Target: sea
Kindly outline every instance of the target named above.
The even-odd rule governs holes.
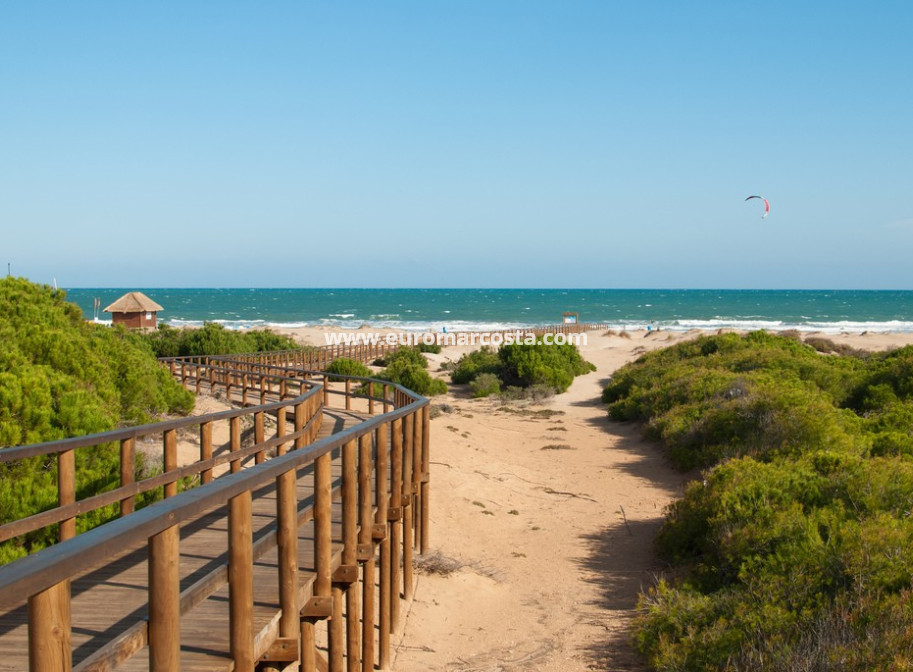
[[[565,289],[386,289],[238,288],[68,288],[66,298],[80,306],[88,320],[111,321],[103,309],[128,291],[141,291],[164,308],[158,315],[159,321],[174,326],[200,326],[209,321],[234,329],[322,326],[350,330],[364,325],[410,331],[493,331],[562,323],[565,313],[576,313],[579,322],[604,323],[615,329],[641,329],[649,327],[675,331],[696,329],[787,330],[813,331],[831,334],[869,332],[913,332],[913,291],[860,290]],[[101,310],[95,311],[95,299],[99,299]]]

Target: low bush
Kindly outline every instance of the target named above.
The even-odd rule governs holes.
[[[268,329],[240,330],[230,330],[217,323],[205,323],[201,328],[177,329],[161,323],[156,330],[143,335],[157,357],[199,356],[302,349],[293,338],[278,334]]]
[[[825,355],[793,338],[757,333],[742,337],[730,334],[701,338],[646,355],[617,372],[603,394],[612,418],[642,421],[649,436],[662,441],[674,462],[684,468],[703,466],[706,470],[667,511],[667,518],[656,542],[658,552],[675,570],[642,598],[634,643],[657,670],[905,669],[913,664],[913,612],[903,605],[913,586],[913,412],[913,350],[874,355],[814,343]]]
[[[502,386],[523,388],[546,387],[556,392],[563,392],[569,387],[575,377],[595,370],[594,366],[582,358],[576,346],[569,344],[546,344],[540,341],[536,343],[510,343],[504,345],[496,352],[487,347],[462,355],[451,374],[451,379],[454,384],[470,383],[478,377],[484,375],[492,375],[498,378]]]
[[[373,375],[371,370],[366,366],[360,362],[349,358],[340,357],[331,362],[326,371],[330,374],[337,374],[336,376],[331,375],[329,379],[332,381],[338,381],[345,379],[339,376],[370,377]]]
[[[476,376],[486,373],[496,375],[500,372],[501,364],[497,352],[492,350],[489,346],[484,346],[477,350],[469,352],[461,356],[451,372],[451,381],[455,384],[463,384],[470,383]]]
[[[423,396],[433,396],[447,393],[447,386],[444,381],[433,378],[423,366],[417,363],[411,355],[394,358],[385,369],[372,375],[373,377],[399,384],[412,391]],[[424,356],[418,354],[422,361],[425,362]],[[362,391],[366,391],[366,386]]]
[[[552,386],[539,384],[528,387],[510,386],[503,389],[500,396],[502,401],[518,401],[541,402],[551,398],[556,394],[556,390]]]
[[[418,347],[400,347],[385,356],[383,366],[389,366],[401,362],[405,362],[419,367],[423,369],[427,369],[428,362]]]
[[[500,394],[501,390],[501,384],[499,378],[492,373],[482,373],[475,377],[470,383],[470,388],[472,391],[472,397],[477,398],[486,397],[495,394]]]
[[[548,385],[560,393],[566,391],[575,377],[595,370],[595,366],[583,359],[575,345],[567,344],[546,344],[541,341],[535,344],[517,343],[506,344],[500,348],[498,353],[501,364],[500,378],[507,384],[528,387],[535,385]]]

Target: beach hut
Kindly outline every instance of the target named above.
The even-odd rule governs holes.
[[[141,292],[134,291],[127,293],[105,308],[104,312],[112,314],[112,321],[114,325],[121,324],[128,328],[137,329],[155,329],[157,312],[163,310],[162,306],[153,301]]]

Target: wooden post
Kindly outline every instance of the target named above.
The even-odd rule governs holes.
[[[230,418],[230,452],[234,453],[239,451],[241,447],[240,415]],[[235,473],[241,470],[241,459],[235,459],[230,461],[230,472]]]
[[[176,429],[169,429],[164,431],[163,438],[163,450],[164,470],[166,474],[177,469],[177,454]],[[164,495],[166,499],[177,494],[178,490],[178,484],[176,480],[165,484],[164,489]]]
[[[421,482],[423,473],[422,458],[423,413],[420,409],[414,412],[413,455],[412,485],[411,490],[413,501],[412,506],[414,529],[413,547],[418,548],[422,532],[421,527],[421,512],[423,505],[421,498]]]
[[[315,576],[314,593],[316,597],[328,598],[332,595],[332,454],[328,453],[317,458],[314,471],[314,490]],[[315,659],[315,641],[312,623],[302,622],[302,665],[307,669],[306,661]],[[341,612],[337,613],[334,609],[330,620],[341,620],[342,616]]]
[[[63,506],[75,502],[75,454],[74,449],[69,449],[58,454],[57,458],[58,464],[58,505]],[[74,517],[60,521],[58,535],[60,542],[76,536],[76,521]]]
[[[255,424],[254,429],[254,440],[257,445],[261,445],[265,440],[264,419],[264,415],[262,411],[254,413],[254,420]],[[261,464],[265,459],[264,451],[260,450],[255,453],[255,464]]]
[[[149,618],[148,635],[150,672],[169,672],[180,669],[180,586],[179,563],[179,527],[175,525],[149,538],[148,554],[149,580]]]
[[[131,437],[130,438],[122,439],[120,443],[120,483],[122,487],[133,483],[135,476],[135,438]],[[135,501],[133,496],[129,496],[120,500],[120,516],[122,517],[131,513],[135,510]]]
[[[346,644],[343,611],[343,603],[344,589],[339,583],[333,583],[332,588],[332,603],[333,614],[328,623],[329,672],[343,672],[345,649]]]
[[[345,410],[351,410],[351,379],[347,378],[345,380]]]
[[[358,506],[358,446],[354,439],[343,445],[343,482],[342,486],[343,520],[343,536],[342,565],[357,571],[357,554],[359,513]],[[359,620],[360,596],[353,583],[347,583],[343,588],[346,600],[346,646],[348,666],[348,672],[358,672],[361,652]]]
[[[375,465],[372,459],[372,434],[364,434],[359,441],[358,484],[359,498],[359,529],[358,536],[359,558],[363,563],[362,590],[362,630],[361,634],[362,644],[361,654],[362,668],[366,670],[373,670],[375,658],[374,641],[375,583],[375,550],[373,536],[373,524],[374,502],[371,479],[372,472]]]
[[[329,405],[328,403],[329,395],[329,380],[328,376],[324,375],[323,378],[323,403],[325,407]]]
[[[334,672],[342,672],[345,650],[345,625],[342,606],[343,591],[341,586],[337,583],[332,583],[329,593],[332,597],[333,610],[328,627],[330,668]],[[343,482],[343,536],[345,536],[345,486]],[[342,565],[346,562],[345,544],[343,550]],[[329,483],[326,488],[329,495],[330,491]],[[329,562],[329,551],[327,550],[327,562]],[[327,518],[331,515],[328,508]],[[346,469],[343,465],[343,475]],[[328,566],[327,573],[331,571]]]
[[[254,672],[255,662],[253,640],[253,565],[251,503],[251,493],[249,490],[232,498],[229,502],[229,568],[230,649],[235,671],[240,672]]]
[[[282,437],[286,435],[286,414],[287,410],[286,407],[280,407],[277,411],[277,424],[276,437]],[[284,455],[287,451],[287,443],[280,443],[277,447],[277,455]]]
[[[414,439],[414,428],[415,422],[414,413],[406,415],[404,424],[403,465],[403,479],[402,483],[403,503],[402,523],[403,531],[402,545],[403,559],[403,593],[405,601],[411,600],[413,593],[413,530],[412,483]]]
[[[430,404],[426,404],[422,410],[422,434],[421,453],[422,461],[421,498],[421,526],[420,553],[427,554],[430,548]]]
[[[387,669],[390,664],[390,606],[391,600],[390,577],[390,547],[388,513],[389,509],[389,493],[387,469],[388,463],[387,449],[388,445],[387,435],[390,430],[390,424],[383,424],[375,432],[375,478],[376,502],[375,525],[384,532],[380,542],[379,580],[380,588],[379,611],[378,657],[381,669]]]
[[[29,671],[34,672],[69,672],[72,668],[70,594],[70,580],[65,580],[28,598],[28,637]]]
[[[296,450],[304,447],[307,445],[307,438],[303,435],[302,431],[306,425],[307,419],[307,413],[306,402],[302,402],[295,405],[294,413],[296,438],[294,444]]]
[[[315,418],[313,437],[316,439],[319,433],[322,422],[322,418],[325,406],[319,394],[315,394],[313,398],[314,409],[313,414]]]
[[[388,517],[391,522],[390,557],[391,589],[392,593],[390,626],[392,632],[398,626],[401,611],[400,590],[402,573],[401,568],[401,560],[402,526],[400,522],[403,516],[402,507],[403,451],[403,426],[402,419],[395,419],[392,424],[391,480],[390,487],[390,510]]]
[[[295,637],[298,631],[298,527],[296,481],[296,472],[293,468],[277,477],[277,509],[278,527],[277,534],[279,574],[279,589],[281,612],[279,627],[280,637],[290,638]]]
[[[374,385],[373,381],[368,381],[368,413],[373,416],[374,413]]]
[[[211,459],[213,455],[212,430],[212,421],[207,421],[200,424],[200,457],[201,461]],[[201,472],[201,483],[204,484],[211,482],[213,477],[213,472],[212,468],[207,468]]]

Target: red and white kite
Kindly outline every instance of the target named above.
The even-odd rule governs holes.
[[[747,201],[751,199],[759,199],[763,201],[764,205],[764,213],[761,218],[763,219],[766,218],[769,213],[770,209],[769,203],[767,199],[762,196],[756,195],[752,195],[744,199]]]

